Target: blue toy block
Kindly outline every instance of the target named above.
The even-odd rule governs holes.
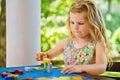
[[[15,79],[11,76],[6,76],[4,80],[13,80]]]

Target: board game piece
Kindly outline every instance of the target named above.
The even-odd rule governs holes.
[[[34,69],[39,70],[43,70],[45,68],[39,67],[34,67]]]
[[[23,78],[20,80],[32,80],[32,78]]]
[[[25,71],[30,71],[34,68],[32,67],[25,67],[25,69],[24,67]]]
[[[11,76],[7,76],[3,79],[6,80],[13,80],[15,79]]]
[[[16,74],[11,74],[8,76],[11,76],[15,79],[13,80],[18,80],[18,75]]]
[[[23,74],[23,71],[19,69],[13,71],[18,74]]]
[[[8,74],[5,72],[4,72],[0,75],[3,77],[7,76]]]
[[[3,78],[9,75],[10,74],[12,73],[3,72],[1,75]]]

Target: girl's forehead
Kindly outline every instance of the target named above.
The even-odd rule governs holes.
[[[87,12],[84,11],[80,13],[74,13],[70,12],[70,19],[75,20],[86,20],[87,18]]]

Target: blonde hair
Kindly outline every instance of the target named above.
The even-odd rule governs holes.
[[[99,10],[96,6],[93,1],[89,0],[75,0],[77,1],[72,4],[69,12],[68,23],[69,30],[72,38],[75,36],[73,35],[71,30],[70,29],[70,12],[75,13],[80,13],[84,11],[88,12],[87,13],[87,17],[89,25],[88,29],[91,37],[92,37],[93,41],[98,42],[96,41],[101,41],[103,46],[105,47],[105,51],[107,56],[107,61],[110,62],[111,60],[110,48],[109,46],[105,32],[105,25],[101,14]]]

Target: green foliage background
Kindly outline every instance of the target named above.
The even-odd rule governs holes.
[[[42,33],[41,38],[42,38],[41,42],[42,46],[41,44],[41,49],[42,51],[46,51],[54,47],[56,43],[63,39],[67,37],[69,33],[68,34],[67,24],[66,26],[67,22],[67,16],[69,9],[70,4],[74,1],[72,0],[41,0],[41,6],[42,4],[41,9],[41,35]]]
[[[67,37],[69,33],[67,27],[67,20],[69,8],[71,4],[74,0],[41,0],[41,6],[42,4],[41,9],[41,35],[42,33],[41,38],[41,49],[42,51],[46,51],[54,47],[56,43],[57,43],[61,40]],[[120,0],[99,0],[95,0],[95,4],[96,3],[98,7],[101,11],[103,15],[104,20],[106,24],[107,33],[108,39],[113,50],[114,50],[120,53],[120,27],[119,29],[120,25],[120,9],[119,11],[120,6],[119,3],[120,5]],[[111,1],[111,4],[108,3],[110,2],[108,1]],[[110,5],[110,8],[109,8],[108,4]]]

